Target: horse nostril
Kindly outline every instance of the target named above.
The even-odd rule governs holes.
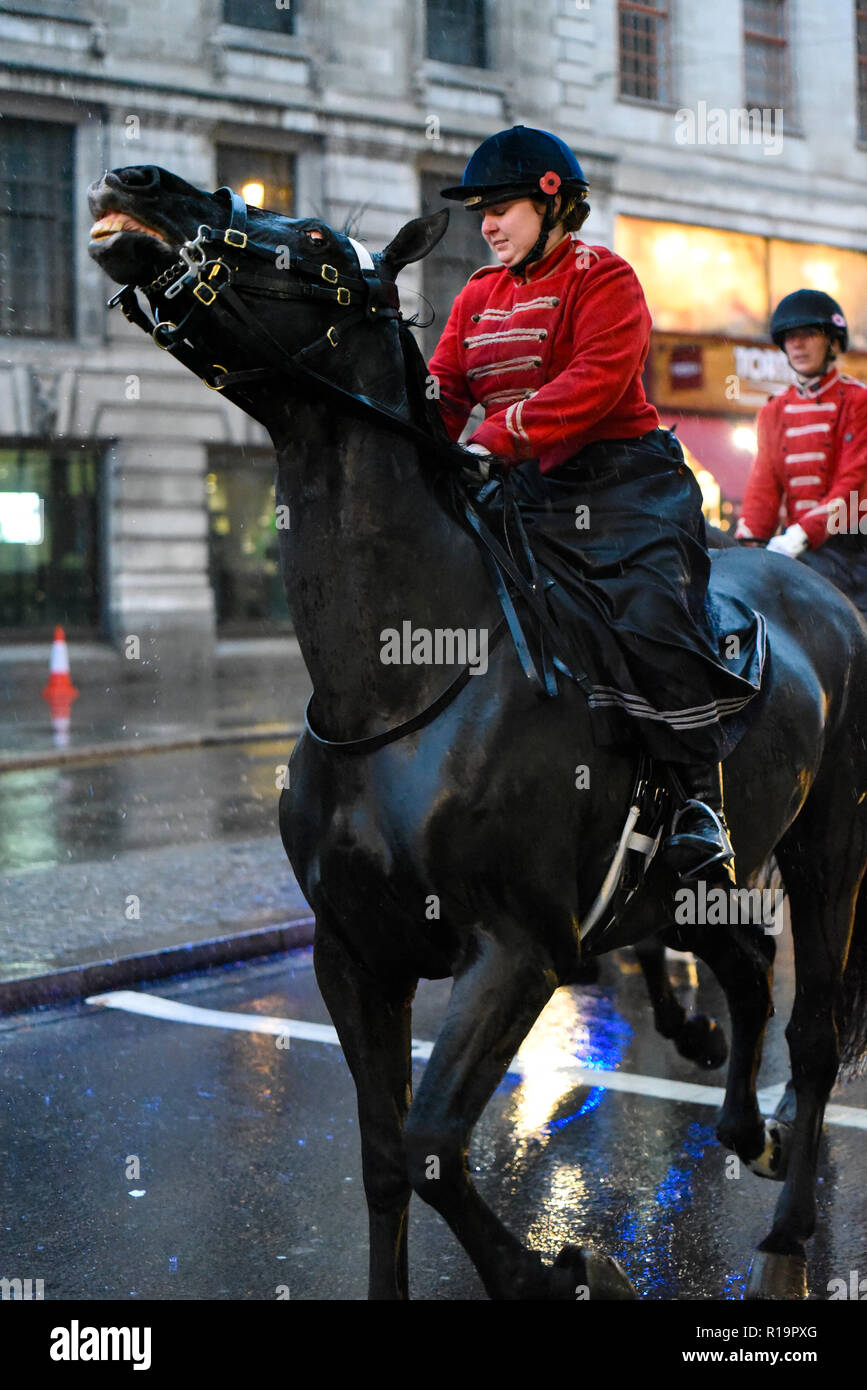
[[[159,170],[154,166],[129,166],[114,170],[106,175],[106,181],[111,184],[141,191],[155,192],[159,184]]]

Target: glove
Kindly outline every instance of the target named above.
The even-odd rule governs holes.
[[[806,533],[799,523],[793,523],[782,535],[776,536],[768,543],[767,550],[793,558],[797,558],[808,546],[808,538]]]
[[[755,537],[745,520],[741,517],[738,522],[734,535],[734,539],[739,545],[752,546],[764,546],[766,543],[766,538]]]
[[[477,444],[468,444],[465,451],[474,455],[478,458],[461,469],[464,480],[474,485],[478,485],[480,481],[484,482],[488,481],[490,474],[490,467],[494,457],[482,446]]]

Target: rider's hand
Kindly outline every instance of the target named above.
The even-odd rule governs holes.
[[[465,481],[477,485],[480,481],[485,482],[490,478],[490,467],[494,457],[482,446],[477,444],[470,444],[465,447],[465,452],[473,454],[477,457],[465,466],[462,471]]]
[[[792,558],[798,557],[808,546],[808,538],[806,533],[799,523],[793,523],[782,535],[776,536],[768,543],[767,549],[776,553],[785,555]]]
[[[738,521],[734,536],[735,541],[740,545],[757,547],[760,546],[764,547],[767,539],[756,537],[742,516]]]

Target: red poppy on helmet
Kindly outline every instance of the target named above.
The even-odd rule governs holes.
[[[539,180],[539,185],[543,192],[549,195],[555,194],[561,185],[561,178],[556,172],[548,170]]]

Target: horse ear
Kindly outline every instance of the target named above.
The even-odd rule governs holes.
[[[429,216],[412,219],[403,226],[378,258],[380,264],[394,279],[405,265],[427,256],[445,233],[449,219],[449,209],[445,208]]]

